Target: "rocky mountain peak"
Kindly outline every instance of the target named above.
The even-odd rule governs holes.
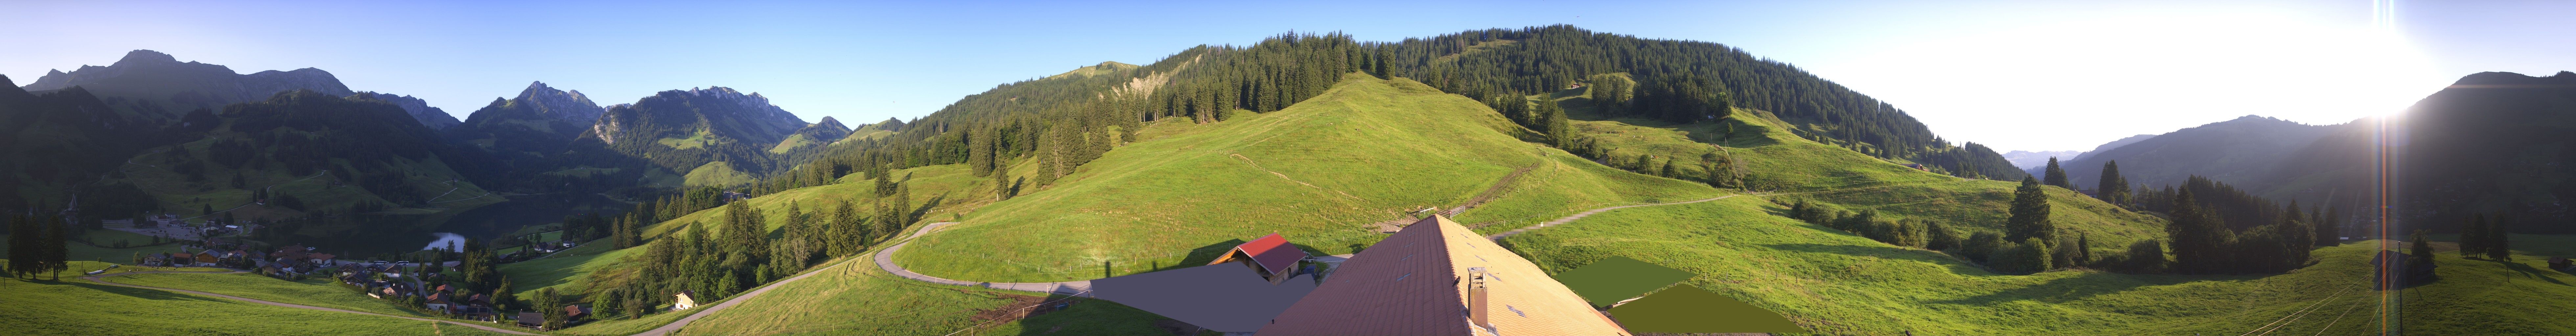
[[[532,105],[537,113],[554,117],[562,120],[579,124],[588,124],[596,121],[605,109],[595,103],[577,90],[569,91],[553,88],[540,81],[532,81],[515,100]]]
[[[112,66],[151,64],[180,63],[171,55],[151,50],[143,50],[140,49],[131,51],[113,65]]]

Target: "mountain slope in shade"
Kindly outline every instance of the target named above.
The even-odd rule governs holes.
[[[2379,173],[2373,143],[2384,136],[2396,142],[2396,214],[2401,222],[2442,232],[2453,231],[2472,214],[2503,215],[2510,219],[2508,228],[2515,233],[2576,234],[2576,185],[2576,136],[2576,91],[2576,73],[2562,71],[2544,78],[2501,72],[2474,73],[2427,97],[2393,120],[2376,118],[2362,120],[2281,159],[2280,167],[2266,178],[2283,184],[2257,190],[2274,199],[2295,198],[2312,203],[2322,201],[2352,209],[2369,203]],[[2386,127],[2397,134],[2380,134],[2381,122],[2394,122]]]
[[[550,87],[541,82],[533,82],[516,97],[505,99],[499,98],[470,114],[468,118],[457,125],[445,129],[442,136],[449,140],[482,149],[513,166],[515,172],[544,171],[554,167],[579,164],[549,160],[551,156],[564,152],[571,141],[591,125],[603,109],[578,91],[566,91]]]
[[[0,204],[23,205],[32,201],[57,204],[64,201],[77,185],[100,178],[99,174],[113,170],[123,158],[142,144],[162,138],[153,128],[109,112],[110,107],[83,88],[62,89],[39,95],[20,90],[5,75],[0,77],[0,105],[0,163],[0,191]]]
[[[354,93],[328,72],[313,67],[284,71],[269,70],[245,75],[236,73],[226,66],[193,62],[179,62],[171,55],[149,50],[134,50],[110,66],[83,66],[70,72],[53,70],[22,88],[27,91],[41,93],[78,86],[101,98],[122,115],[160,122],[172,120],[190,110],[200,108],[220,108],[225,104],[259,101],[279,92],[298,89],[313,90],[327,95],[342,96]]]
[[[2272,118],[2249,115],[2234,119],[2175,131],[2087,155],[2072,161],[2060,160],[2074,185],[2090,187],[2097,183],[2104,161],[2117,161],[2122,175],[2131,183],[2151,186],[2180,185],[2191,175],[2204,176],[2252,190],[2260,190],[2277,182],[2262,178],[2280,163],[2280,158],[2288,156],[2336,130],[2340,125],[2308,125]]]
[[[663,91],[630,104],[620,104],[607,108],[597,122],[573,139],[574,157],[592,160],[640,160],[656,168],[687,173],[711,162],[728,162],[726,167],[756,176],[791,166],[768,152],[808,125],[793,114],[770,104],[767,98],[755,93],[746,94],[723,86],[700,89]]]
[[[2066,160],[2078,160],[2082,159],[2117,148],[2149,139],[2153,138],[2157,135],[2147,134],[2139,134],[2109,142],[2098,146],[2091,150],[2080,153],[2071,158],[2066,158]]]
[[[440,108],[428,106],[424,100],[412,96],[370,92],[361,92],[358,94],[369,96],[392,103],[400,107],[416,121],[433,130],[441,130],[462,123]]]

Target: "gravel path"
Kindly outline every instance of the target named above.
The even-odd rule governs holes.
[[[1531,226],[1495,234],[1487,238],[1497,240],[1510,236],[1547,227],[1567,223],[1591,215],[1612,210],[1637,207],[1699,203],[1740,196],[1740,194],[1723,196],[1707,199],[1679,202],[1637,205],[1617,206],[1594,209]]]
[[[940,278],[916,273],[895,264],[891,258],[894,253],[915,238],[955,222],[930,223],[907,237],[907,241],[890,246],[876,252],[874,259],[880,268],[892,274],[909,279],[934,283],[1042,293],[1086,297],[1090,297],[1091,284],[1089,280],[1062,282],[1030,283],[1006,283],[972,282]]]
[[[496,332],[520,335],[540,335],[530,333],[481,325],[450,321],[425,318],[401,316],[292,304],[253,299],[227,295],[188,290],[134,285],[104,281],[99,278],[135,274],[164,273],[198,273],[221,274],[245,273],[241,271],[219,272],[187,271],[143,271],[91,276],[87,276],[82,278],[92,282],[107,285],[168,291],[223,298],[267,305],[274,306],[347,313],[389,317],[432,322],[440,322]]]

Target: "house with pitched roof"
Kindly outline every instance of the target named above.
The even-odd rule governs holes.
[[[693,291],[682,291],[674,294],[674,299],[671,310],[674,311],[684,310],[696,307],[697,304],[693,297],[694,295]]]
[[[1443,216],[1434,215],[1408,226],[1343,262],[1320,286],[1265,324],[1255,335],[1633,335],[1532,263]]]
[[[1229,262],[1237,262],[1242,263],[1273,284],[1277,284],[1297,274],[1303,261],[1311,255],[1289,244],[1280,234],[1274,233],[1239,245],[1208,264],[1213,265]]]

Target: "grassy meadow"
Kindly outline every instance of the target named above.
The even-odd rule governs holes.
[[[280,307],[165,291],[96,284],[66,276],[63,281],[16,279],[0,279],[0,309],[0,316],[12,316],[11,323],[0,324],[0,334],[25,335],[446,335],[500,335],[471,328],[395,318]],[[74,261],[73,269],[95,269],[107,267],[104,263]]]
[[[2313,265],[2282,275],[2129,275],[2087,270],[2065,270],[2024,276],[1997,274],[1939,252],[1893,246],[1774,215],[1785,208],[1756,199],[1729,199],[1716,202],[1610,211],[1570,224],[1505,239],[1506,245],[1554,273],[1613,256],[1629,257],[1700,274],[1686,283],[1778,312],[1817,332],[1860,335],[2129,334],[2150,330],[2165,334],[2242,334],[2287,319],[2275,332],[2291,334],[2355,334],[2375,332],[2378,324],[2372,314],[2379,296],[2367,287],[2373,269],[2366,265],[2373,243],[2361,242],[2318,249]],[[2576,332],[2561,321],[2576,315],[2543,307],[2576,299],[2576,275],[2535,269],[2543,258],[2525,255],[2513,263],[2461,259],[2445,252],[2438,271],[2443,280],[2405,290],[2408,334],[2544,335]]]
[[[1065,281],[1129,274],[1203,262],[1238,241],[1278,232],[1303,248],[1327,254],[1347,253],[1383,238],[1371,224],[1405,217],[1406,211],[1462,204],[1520,168],[1532,168],[1534,177],[1518,179],[1519,189],[1468,215],[1470,222],[1532,220],[1600,206],[1709,198],[1725,193],[1693,182],[1614,172],[1554,149],[1522,141],[1513,134],[1525,131],[1481,104],[1404,79],[1384,80],[1352,75],[1322,95],[1277,112],[1239,115],[1217,124],[1164,123],[1154,126],[1192,129],[1161,132],[1108,153],[1045,189],[975,210],[959,226],[925,238],[894,256],[899,263],[927,275],[975,281]]]
[[[1169,334],[1151,323],[1163,317],[1112,302],[1083,299],[1065,309],[1020,319],[994,319],[997,314],[1055,298],[1044,298],[1033,293],[933,284],[895,277],[880,270],[869,260],[859,260],[817,270],[814,276],[743,303],[735,308],[699,320],[674,335],[948,335],[1012,335],[1037,334],[1084,335],[1142,335]]]
[[[430,316],[392,302],[374,298],[341,287],[331,280],[318,278],[301,281],[288,281],[250,273],[218,274],[186,273],[150,273],[101,278],[101,281],[146,286],[191,290],[285,303],[403,316],[426,317]]]

